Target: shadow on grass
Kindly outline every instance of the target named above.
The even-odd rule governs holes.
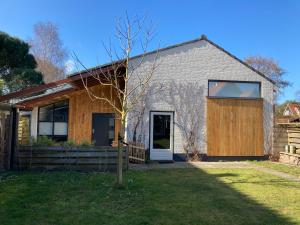
[[[152,195],[152,199],[151,203],[145,202],[146,208],[156,208],[156,219],[154,224],[247,224],[280,224],[291,225],[296,223],[289,218],[279,214],[278,212],[258,202],[247,195],[230,186],[230,184],[235,184],[259,186],[267,189],[266,184],[272,185],[275,182],[288,184],[280,179],[274,180],[267,178],[267,181],[247,181],[242,177],[235,173],[228,173],[228,172],[213,174],[208,173],[204,170],[196,168],[194,169],[180,169],[153,171],[146,176],[153,181],[147,189]],[[219,178],[230,178],[229,184],[223,182]]]
[[[129,171],[125,173],[125,182],[124,189],[114,189],[115,173],[85,173],[71,172],[33,173],[29,172],[21,173],[8,173],[0,184],[0,225],[19,224],[101,224],[160,224],[164,225],[175,224],[220,224],[224,225],[255,224],[280,224],[289,225],[297,224],[286,217],[256,201],[249,196],[238,191],[235,185],[255,185],[252,187],[259,187],[259,191],[267,190],[263,183],[251,183],[252,175],[241,170],[237,173],[222,171],[215,174],[209,173],[204,170],[191,168],[192,169],[170,169],[135,171]],[[227,178],[236,183],[233,187],[221,180]],[[268,178],[264,181],[262,177],[258,177],[263,182],[269,182]],[[250,176],[250,184],[245,182]]]

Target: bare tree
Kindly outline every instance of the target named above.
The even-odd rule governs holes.
[[[154,60],[146,66],[143,65],[144,63],[148,46],[153,37],[154,32],[152,26],[146,28],[146,24],[145,18],[136,17],[132,19],[126,13],[125,18],[118,19],[115,26],[116,30],[115,35],[117,46],[113,45],[111,40],[108,45],[103,45],[110,60],[110,70],[106,71],[101,69],[100,73],[95,71],[89,71],[75,54],[74,56],[77,63],[84,68],[87,73],[96,80],[102,87],[108,87],[110,91],[108,96],[103,95],[99,95],[92,90],[88,85],[88,78],[82,78],[83,85],[89,96],[92,101],[102,101],[108,104],[116,112],[116,116],[121,122],[121,129],[119,135],[121,141],[124,141],[127,116],[132,112],[142,110],[139,106],[144,100],[150,85],[154,73],[158,65],[157,61],[158,55],[158,51],[153,54]],[[122,153],[119,149],[118,160],[118,174],[117,181],[118,185],[122,185]],[[132,59],[132,55],[136,48],[142,49],[142,54],[138,57]]]
[[[40,22],[34,25],[34,35],[33,39],[29,40],[31,47],[31,51],[35,57],[37,61],[38,67],[37,66],[38,71],[42,72],[44,76],[44,80],[46,83],[54,81],[60,79],[64,78],[65,74],[65,67],[64,63],[68,55],[67,51],[64,47],[62,42],[59,36],[59,32],[58,27],[54,24],[50,22]]]
[[[274,60],[275,59],[259,56],[250,56],[245,59],[246,63],[262,73],[275,82],[277,87],[278,87],[278,94],[275,96],[278,97],[278,95],[282,94],[282,90],[286,87],[290,86],[291,84],[290,82],[284,79],[284,75],[286,74],[286,71],[279,66],[279,63]]]
[[[149,103],[150,105],[149,99],[153,97],[157,96],[158,93],[163,93],[167,87],[167,85],[165,85],[159,82],[153,83],[155,82],[151,82],[151,86],[149,86],[149,87],[141,97],[134,109],[134,110],[131,111],[127,117],[127,121],[130,121],[131,127],[128,127],[127,131],[127,136],[128,140],[133,140],[131,141],[136,142],[145,143],[147,137],[146,137],[145,133],[146,133],[148,128],[146,127],[145,126],[145,120],[149,116],[145,113],[150,109]]]

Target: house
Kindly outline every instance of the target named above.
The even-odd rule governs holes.
[[[282,114],[282,115],[277,116],[276,121],[277,124],[295,123],[299,123],[300,117],[300,104],[296,102],[290,102],[292,103],[287,103]]]
[[[300,117],[300,104],[298,103],[288,103],[286,106],[286,107],[283,113],[283,116],[298,117]]]
[[[143,64],[133,73],[138,73],[142,76],[154,59],[159,61],[159,66],[155,71],[152,79],[149,94],[146,99],[144,112],[139,119],[138,127],[134,113],[129,114],[127,118],[126,136],[127,140],[133,139],[135,127],[139,135],[137,140],[145,144],[149,151],[151,160],[183,160],[187,152],[198,151],[202,154],[209,156],[263,156],[269,154],[272,148],[273,126],[273,102],[274,82],[262,74],[205,37],[164,48],[159,50],[159,57],[155,59],[156,51],[150,52],[143,56]],[[31,136],[46,135],[58,141],[73,140],[77,142],[88,141],[94,141],[96,145],[110,145],[117,140],[117,134],[120,128],[120,121],[116,119],[115,112],[110,106],[100,101],[91,101],[82,84],[82,79],[86,79],[89,86],[97,93],[108,96],[109,91],[98,83],[90,76],[90,72],[96,73],[111,70],[111,65],[104,65],[70,75],[66,79],[13,93],[0,97],[0,102],[24,97],[15,104],[21,110],[31,110],[30,127]],[[132,65],[139,63],[140,56],[131,58]],[[43,91],[44,93],[26,98],[24,96]],[[158,86],[163,87],[158,91],[152,91]],[[134,85],[134,79],[130,85]],[[187,142],[193,141],[192,145]]]

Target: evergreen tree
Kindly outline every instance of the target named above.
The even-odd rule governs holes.
[[[33,55],[29,53],[30,46],[26,43],[18,38],[12,37],[7,34],[3,32],[0,32],[0,77],[4,82],[4,89],[1,90],[1,94],[4,94],[8,92],[11,92],[30,87],[39,85],[43,83],[43,75],[39,72],[35,70],[37,65],[37,64]]]

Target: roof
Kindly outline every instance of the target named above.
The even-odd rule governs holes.
[[[300,118],[299,117],[297,118],[289,116],[280,116],[282,117],[277,117],[276,119],[276,123],[279,124],[295,123],[296,123],[300,122]]]
[[[70,89],[73,89],[72,85],[71,85],[67,83],[65,84],[59,85],[57,86],[47,90],[40,94],[31,96],[26,98],[18,99],[16,99],[16,100],[12,102],[14,103],[20,103],[31,100],[45,96],[51,95],[57,93]]]
[[[168,46],[163,48],[159,48],[155,50],[151,51],[131,57],[131,59],[135,59],[140,57],[158,53],[159,52],[182,46],[189,44],[195,43],[199,41],[205,40],[206,41],[217,48],[222,51],[226,54],[232,58],[236,60],[242,64],[247,67],[261,76],[265,79],[269,81],[274,84],[275,84],[275,81],[274,81],[261,72],[256,69],[237,57],[218,45],[212,41],[208,39],[206,35],[201,35],[201,37],[188,41],[180,43],[173,45]],[[111,64],[105,64],[91,68],[93,70],[98,69],[104,66],[108,66]],[[70,76],[76,76],[76,75],[81,72],[77,72],[75,73],[68,75]]]
[[[91,77],[91,73],[98,70],[102,72],[103,73],[109,72],[112,68],[110,66],[104,65],[106,66],[95,68],[91,68],[87,70],[83,71],[81,71],[68,77],[64,79],[49,83],[41,85],[34,87],[28,88],[15,92],[10,93],[6,95],[0,96],[0,102],[9,101],[7,100],[15,99],[17,103],[18,102],[22,101],[20,100],[30,99],[31,97],[36,98],[38,97],[50,95],[59,92],[63,90],[60,90],[66,87],[70,87],[69,89],[77,90],[81,88],[82,88],[82,79],[88,78]],[[31,95],[43,92],[46,91],[47,94],[45,95],[45,93],[39,94],[33,97]],[[94,81],[89,80],[89,84],[93,82],[95,83],[95,79]],[[65,85],[68,84],[68,86]]]
[[[285,112],[288,108],[289,110],[293,116],[297,116],[300,117],[300,103],[288,103],[286,107]]]
[[[75,85],[78,89],[78,81],[81,82],[81,79],[89,77],[91,72],[99,71],[103,72],[108,71],[112,69],[112,65],[122,61],[117,61],[110,63],[104,64],[74,73],[70,74],[67,78],[53,82],[38,86],[37,87],[27,88],[16,92],[10,93],[6,95],[0,96],[0,102],[3,102],[12,99],[28,96],[28,95],[51,89],[52,89],[64,84],[70,84],[73,88]],[[218,45],[211,41],[204,35],[200,36],[202,37],[196,39],[169,46],[164,48],[160,48],[149,52],[131,57],[131,59],[139,58],[140,57],[149,55],[174,48],[204,40],[217,48],[222,51],[226,54],[239,62],[267,80],[275,85],[275,82],[259,71],[249,65],[237,57],[233,55]],[[52,91],[49,91],[43,94],[43,96],[52,94],[60,91],[56,90]],[[39,95],[34,97],[36,98],[41,95]],[[23,98],[24,100],[28,98]],[[77,81],[77,86],[76,84]]]

